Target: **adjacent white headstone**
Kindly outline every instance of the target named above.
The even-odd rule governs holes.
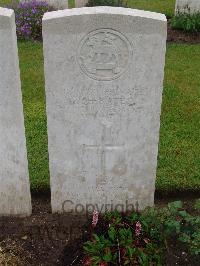
[[[46,0],[47,3],[57,9],[64,9],[68,8],[68,0]]]
[[[31,214],[31,201],[27,159],[25,135],[23,112],[21,89],[18,58],[16,34],[15,19],[14,12],[8,9],[0,8],[0,215],[20,215],[25,216]]]
[[[109,7],[92,7],[45,13],[43,20],[43,31],[48,127],[50,169],[51,175],[52,210],[58,212],[85,209],[88,203],[103,211],[107,208],[130,204],[139,205],[140,210],[154,203],[154,195],[159,135],[160,116],[165,58],[167,22],[165,16],[160,14],[130,9]]]
[[[76,8],[85,7],[88,2],[88,0],[75,0],[75,6]]]
[[[36,1],[41,2],[45,2],[47,3],[56,9],[64,9],[68,8],[68,0],[34,0]],[[33,1],[33,0],[20,0],[20,2],[28,2]]]
[[[200,0],[176,0],[176,14],[181,13],[189,13],[194,14],[192,13],[200,12]]]

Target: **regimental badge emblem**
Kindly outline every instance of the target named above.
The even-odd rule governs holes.
[[[125,36],[118,32],[114,30],[108,29],[100,29],[91,32],[86,36],[82,40],[79,45],[78,54],[78,61],[81,68],[84,73],[88,76],[93,79],[100,80],[112,80],[117,78],[121,76],[125,72],[128,67],[131,56],[131,46],[128,40]]]

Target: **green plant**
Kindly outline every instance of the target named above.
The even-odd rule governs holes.
[[[196,209],[200,211],[200,199],[197,199],[195,203],[195,207],[194,205],[195,209]]]
[[[191,215],[184,209],[181,201],[174,201],[176,202],[169,203],[167,207],[161,208],[148,208],[142,212],[134,212],[128,215],[124,215],[117,213],[107,213],[102,217],[94,230],[94,234],[90,238],[84,245],[85,257],[83,265],[140,265],[144,266],[153,265],[165,265],[165,254],[168,252],[170,243],[182,245],[187,252],[193,256],[200,256],[200,217]]]
[[[187,248],[191,255],[200,255],[200,216],[195,217],[195,216],[190,215],[187,211],[183,210],[181,202],[176,202],[169,205],[169,208],[171,216],[166,220],[165,225],[166,226],[165,231],[168,230],[167,235],[169,236],[172,234],[176,234],[178,240],[186,245],[186,250]]]
[[[142,265],[147,266],[155,263],[155,265],[162,265],[164,255],[163,250],[164,247],[159,237],[151,237],[147,232],[145,228],[146,224],[144,220],[140,219],[140,221],[137,220],[142,216],[136,213],[129,217],[123,217],[119,214],[113,213],[115,214],[109,213],[104,216],[106,224],[102,231],[101,235],[93,234],[91,240],[85,243],[84,248],[86,254],[86,258],[84,265]],[[89,262],[90,260],[90,264],[86,264]]]
[[[192,14],[188,13],[179,13],[178,15],[174,16],[171,20],[171,24],[172,28],[185,31],[186,32],[200,32],[200,13],[196,13]]]
[[[161,224],[160,231],[161,231],[165,241],[176,237],[178,241],[182,242],[185,246],[185,247],[191,255],[200,255],[200,216],[194,216],[190,215],[187,211],[183,209],[182,201],[177,201],[172,203],[171,203],[165,208],[158,210],[154,213],[154,217],[157,217],[157,223]]]

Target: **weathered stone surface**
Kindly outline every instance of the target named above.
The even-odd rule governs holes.
[[[176,14],[179,13],[190,13],[192,14],[196,12],[200,12],[200,0],[176,0]]]
[[[88,0],[75,0],[75,7],[78,8],[85,7],[88,2]]]
[[[43,1],[47,3],[56,9],[64,9],[68,8],[68,0],[45,0]],[[20,0],[20,2],[29,2],[33,0],[31,0]],[[41,2],[43,0],[37,0]]]
[[[140,209],[153,204],[155,184],[160,118],[166,43],[166,17],[161,14],[129,9],[109,7],[92,7],[45,13],[43,20],[43,30],[47,108],[50,170],[51,176],[52,208],[53,212],[69,211],[80,203],[86,208],[86,204],[98,205],[99,209],[105,210],[105,204],[111,204],[115,207],[123,208],[116,204],[123,204],[124,208],[127,202],[134,205],[139,204]],[[82,209],[81,205],[77,206],[78,210]]]
[[[22,100],[20,79],[17,46],[15,21],[14,12],[8,9],[0,8],[0,215],[20,215],[25,216],[31,214],[31,202],[27,159],[25,135]]]
[[[58,9],[64,9],[68,8],[68,0],[47,0],[47,1],[49,4],[50,5]]]

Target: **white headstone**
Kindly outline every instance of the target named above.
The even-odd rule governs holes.
[[[45,2],[47,3],[56,9],[64,9],[68,8],[68,0],[34,0],[40,2]],[[33,0],[31,0],[20,0],[20,2],[29,2]]]
[[[20,215],[25,216],[31,214],[31,204],[30,189],[28,171],[25,134],[23,112],[21,88],[20,80],[16,33],[15,20],[14,12],[8,9],[0,8],[0,215]]]
[[[46,0],[48,4],[56,8],[57,9],[64,9],[68,8],[68,0]]]
[[[165,16],[160,14],[130,9],[111,7],[92,7],[45,13],[43,20],[43,31],[48,127],[50,169],[51,175],[52,210],[56,212],[69,211],[78,204],[82,204],[85,209],[87,204],[98,205],[99,209],[104,208],[105,204],[115,206],[130,204],[139,205],[140,209],[153,204],[155,184],[162,94],[166,43],[166,32],[167,24]]]
[[[75,0],[75,6],[76,8],[85,7],[88,2],[88,0]]]
[[[200,0],[176,0],[176,14],[181,13],[189,13],[194,14],[192,13],[200,12]]]

